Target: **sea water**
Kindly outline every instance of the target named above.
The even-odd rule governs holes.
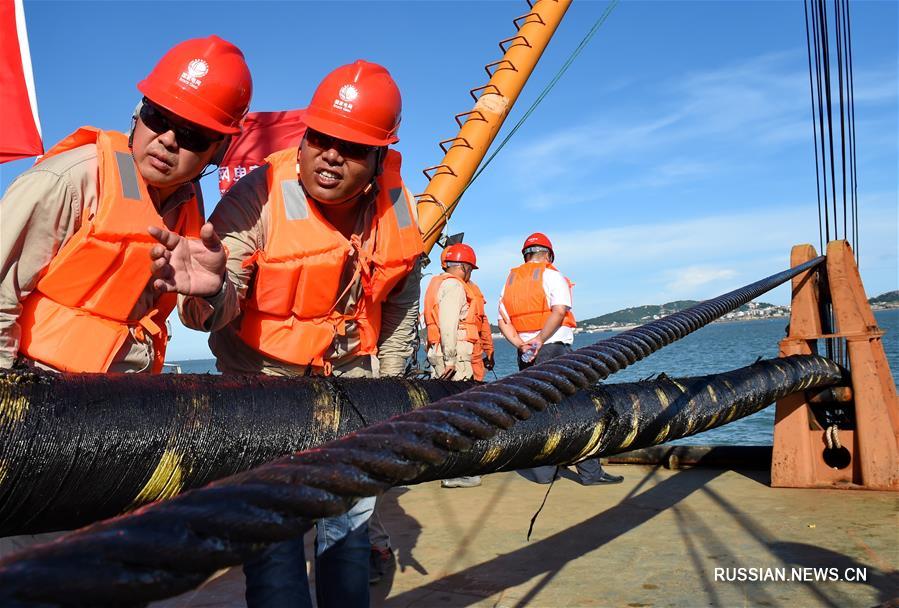
[[[638,362],[607,379],[605,383],[630,382],[651,378],[661,373],[674,377],[706,375],[728,371],[751,364],[760,359],[775,358],[778,353],[778,343],[784,337],[788,319],[784,318],[713,323]],[[712,430],[672,442],[686,444],[770,445],[773,441],[774,407],[769,407],[751,416]],[[899,373],[899,309],[876,311],[877,325],[886,332],[883,342],[894,380]],[[516,350],[502,338],[497,338],[495,346],[495,377],[502,377],[517,371]],[[216,373],[213,359],[178,361],[183,373]],[[615,332],[577,333],[574,344],[575,348],[586,346],[615,335]],[[494,373],[488,373],[487,381],[494,379]],[[421,353],[418,360],[423,361]]]

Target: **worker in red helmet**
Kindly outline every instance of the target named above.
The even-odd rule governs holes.
[[[162,295],[153,288],[148,254],[155,241],[147,232],[148,225],[192,236],[213,233],[205,221],[195,181],[225,145],[225,138],[240,131],[240,121],[248,109],[252,88],[250,73],[240,49],[215,36],[182,42],[167,52],[138,87],[144,98],[133,118],[130,134],[83,127],[59,142],[11,184],[0,202],[0,368],[26,365],[53,371],[82,372],[161,372],[167,342],[166,319],[176,303],[173,295]],[[0,538],[0,557],[38,542],[50,542],[58,533]]]
[[[474,295],[470,287],[471,272],[477,268],[475,251],[468,244],[458,243],[447,247],[441,257],[443,272],[432,278],[425,293],[423,314],[427,330],[428,359],[432,368],[432,377],[441,379],[468,380],[473,379],[472,358],[474,344],[479,342],[479,320],[476,306],[471,303]]]
[[[500,298],[498,323],[503,336],[518,349],[518,366],[520,370],[571,352],[576,324],[572,311],[572,282],[558,271],[553,264],[555,258],[553,244],[544,233],[536,232],[527,237],[522,246],[523,264],[511,270]],[[603,471],[597,458],[577,463],[576,467],[582,484],[620,483],[624,477],[609,474]],[[530,469],[537,483],[550,483],[557,474],[558,467],[550,465]]]
[[[486,312],[486,300],[477,284],[471,278],[471,271],[465,281],[465,295],[467,304],[470,308],[470,321],[467,333],[477,332],[479,338],[473,341],[471,358],[472,376],[476,381],[483,381],[487,371],[493,370],[495,364],[492,332]],[[456,265],[470,260],[476,270],[476,259],[473,249],[463,244],[452,244],[443,249],[440,259],[442,268],[447,272]],[[433,333],[440,330],[439,324],[432,324],[429,331]],[[435,277],[430,284],[434,284],[439,277]],[[467,336],[465,341],[471,341],[471,337]],[[450,259],[450,266],[446,264]]]
[[[401,155],[388,147],[397,142],[401,113],[400,91],[386,68],[361,60],[335,69],[320,82],[303,116],[308,129],[297,145],[271,154],[263,165],[246,175],[221,199],[210,219],[218,235],[206,242],[163,233],[153,254],[158,288],[184,295],[179,304],[182,321],[189,327],[211,332],[210,346],[224,374],[321,375],[368,377],[403,374],[417,331],[420,265],[423,248],[414,201],[401,179]],[[319,608],[368,606],[369,520],[375,499],[362,499],[345,515],[319,521],[316,548],[316,592]],[[273,546],[259,558],[245,564],[249,607],[310,605],[301,538]]]
[[[425,293],[423,312],[427,334],[427,355],[432,371],[432,378],[452,380],[470,380],[474,378],[473,359],[476,346],[480,355],[480,329],[484,313],[483,296],[472,287],[471,277],[472,271],[478,268],[475,251],[468,244],[456,243],[445,248],[441,256],[441,264],[444,272],[432,278]],[[446,488],[475,487],[481,484],[481,476],[468,476],[442,480],[441,485]],[[488,366],[492,367],[492,356]],[[490,351],[492,355],[492,337]]]
[[[152,287],[148,253],[155,242],[146,227],[210,239],[213,230],[205,222],[196,179],[226,145],[226,139],[240,131],[240,121],[248,110],[252,89],[250,72],[240,49],[220,38],[212,36],[180,43],[167,52],[137,88],[144,96],[133,118],[130,134],[84,127],[62,140],[12,183],[0,203],[0,368],[9,368],[18,361],[48,369],[73,372],[160,372],[167,342],[166,318],[176,303],[174,295],[162,295]]]

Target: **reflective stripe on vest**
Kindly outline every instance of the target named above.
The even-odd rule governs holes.
[[[135,166],[125,134],[86,127],[77,131],[52,148],[39,162],[63,152],[88,144],[96,144],[99,176],[99,201],[95,216],[86,219],[54,257],[32,293],[23,303],[23,310],[19,320],[21,327],[20,353],[63,371],[82,372],[106,372],[132,331],[149,334],[154,347],[153,372],[161,371],[167,340],[165,321],[177,301],[174,293],[159,297],[155,308],[140,320],[129,318],[151,277],[149,252],[155,241],[147,232],[148,225],[166,229]],[[181,235],[198,236],[203,219],[196,197],[181,206],[174,231]]]
[[[347,239],[321,216],[315,204],[307,199],[297,177],[296,147],[278,152],[268,157],[268,204],[271,218],[263,250],[257,251],[253,258],[256,268],[248,297],[242,303],[243,314],[238,334],[246,344],[267,356],[298,365],[323,366],[325,353],[350,320],[359,329],[360,345],[352,354],[376,354],[382,303],[397,284],[410,273],[423,250],[421,235],[412,215],[412,201],[400,178],[400,155],[391,149],[385,158],[383,172],[378,178],[378,195],[375,201],[373,245]],[[348,264],[354,264],[363,289],[353,311],[335,310],[347,286],[340,283]]]
[[[434,345],[440,343],[439,312],[439,301],[438,296],[440,287],[444,281],[450,279],[458,281],[462,284],[468,306],[468,311],[464,319],[459,320],[457,331],[460,339],[464,334],[464,340],[475,344],[479,341],[477,304],[473,300],[475,295],[467,283],[461,279],[448,273],[443,274],[433,277],[426,291],[423,307],[423,313],[427,330],[427,340],[429,345]]]
[[[546,262],[527,262],[511,270],[506,283],[502,300],[512,325],[518,333],[523,333],[542,330],[551,312],[543,286],[543,275],[546,269],[556,270],[554,266]],[[561,325],[569,327],[576,327],[576,322],[572,313],[569,308]],[[566,278],[570,290],[573,284]]]

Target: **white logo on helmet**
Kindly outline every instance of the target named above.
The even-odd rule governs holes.
[[[186,71],[181,74],[179,81],[183,84],[197,90],[202,83],[201,79],[207,75],[209,70],[209,65],[205,60],[197,58],[191,61],[188,65]]]
[[[359,93],[357,88],[351,84],[345,84],[339,90],[338,95],[339,99],[334,99],[332,106],[336,109],[349,113],[353,110],[353,103],[358,97]]]
[[[357,89],[354,85],[346,84],[341,87],[339,91],[339,95],[340,99],[346,102],[352,102],[356,100],[359,94]]]
[[[208,72],[209,68],[208,64],[205,60],[201,59],[194,59],[189,63],[188,68],[188,73],[193,77],[198,79],[204,77]]]

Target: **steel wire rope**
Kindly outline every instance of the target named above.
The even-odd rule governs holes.
[[[846,178],[847,174],[846,165],[846,102],[844,97],[843,61],[842,24],[843,20],[840,5],[840,0],[834,0],[834,27],[836,47],[839,100],[839,116],[840,132],[841,174],[842,206],[843,216],[844,238],[848,239],[848,230]]]
[[[655,321],[488,384],[481,385],[316,448],[291,455],[163,502],[150,505],[130,515],[95,524],[56,542],[27,550],[22,555],[0,561],[0,602],[5,606],[121,605],[124,597],[132,605],[177,594],[201,583],[216,569],[243,562],[270,543],[298,536],[310,527],[312,520],[345,512],[358,497],[375,495],[394,485],[416,479],[428,465],[438,467],[453,453],[468,450],[477,439],[487,439],[544,409],[651,354],[805,271],[812,270],[826,259],[819,257]]]
[[[554,76],[509,132],[497,146],[488,158],[481,165],[454,200],[451,205],[444,206],[443,210],[434,223],[424,235],[425,241],[434,233],[441,220],[446,219],[448,224],[450,211],[456,207],[464,194],[535,110],[542,101],[554,87],[577,57],[587,45],[598,30],[605,22],[620,0],[612,0],[578,45],[572,52]]]
[[[819,15],[819,26],[821,39],[822,67],[824,82],[823,86],[828,128],[827,132],[828,138],[831,197],[833,208],[834,240],[839,239],[839,235],[837,219],[836,180],[836,165],[834,153],[833,112],[831,86],[830,49],[826,0],[819,0],[820,4]]]
[[[815,0],[808,0],[811,11],[811,25],[815,60],[814,81],[817,95],[813,101],[813,110],[816,110],[818,125],[818,131],[820,135],[820,166],[823,186],[821,190],[823,197],[824,225],[824,245],[831,240],[830,219],[830,214],[827,184],[827,155],[825,141],[825,135],[826,131],[824,118],[823,87],[821,47],[819,25],[818,6]],[[816,163],[816,174],[819,168]],[[816,149],[816,162],[818,157]]]
[[[819,251],[824,252],[823,218],[822,215],[821,192],[818,151],[817,130],[817,126],[815,120],[815,107],[814,76],[812,70],[812,53],[809,20],[808,7],[809,1],[805,0],[804,5],[806,36],[808,61],[809,83],[811,106],[811,121],[813,128],[813,145],[815,160],[816,192],[817,198],[818,223],[819,233]]]
[[[857,264],[859,260],[859,244],[860,236],[858,228],[857,172],[855,105],[854,84],[854,74],[852,54],[850,9],[848,0],[846,0],[844,15],[845,15],[845,35],[847,59],[847,69],[848,77],[847,81],[849,112],[850,154],[851,180],[852,214],[854,237],[853,248]]]

